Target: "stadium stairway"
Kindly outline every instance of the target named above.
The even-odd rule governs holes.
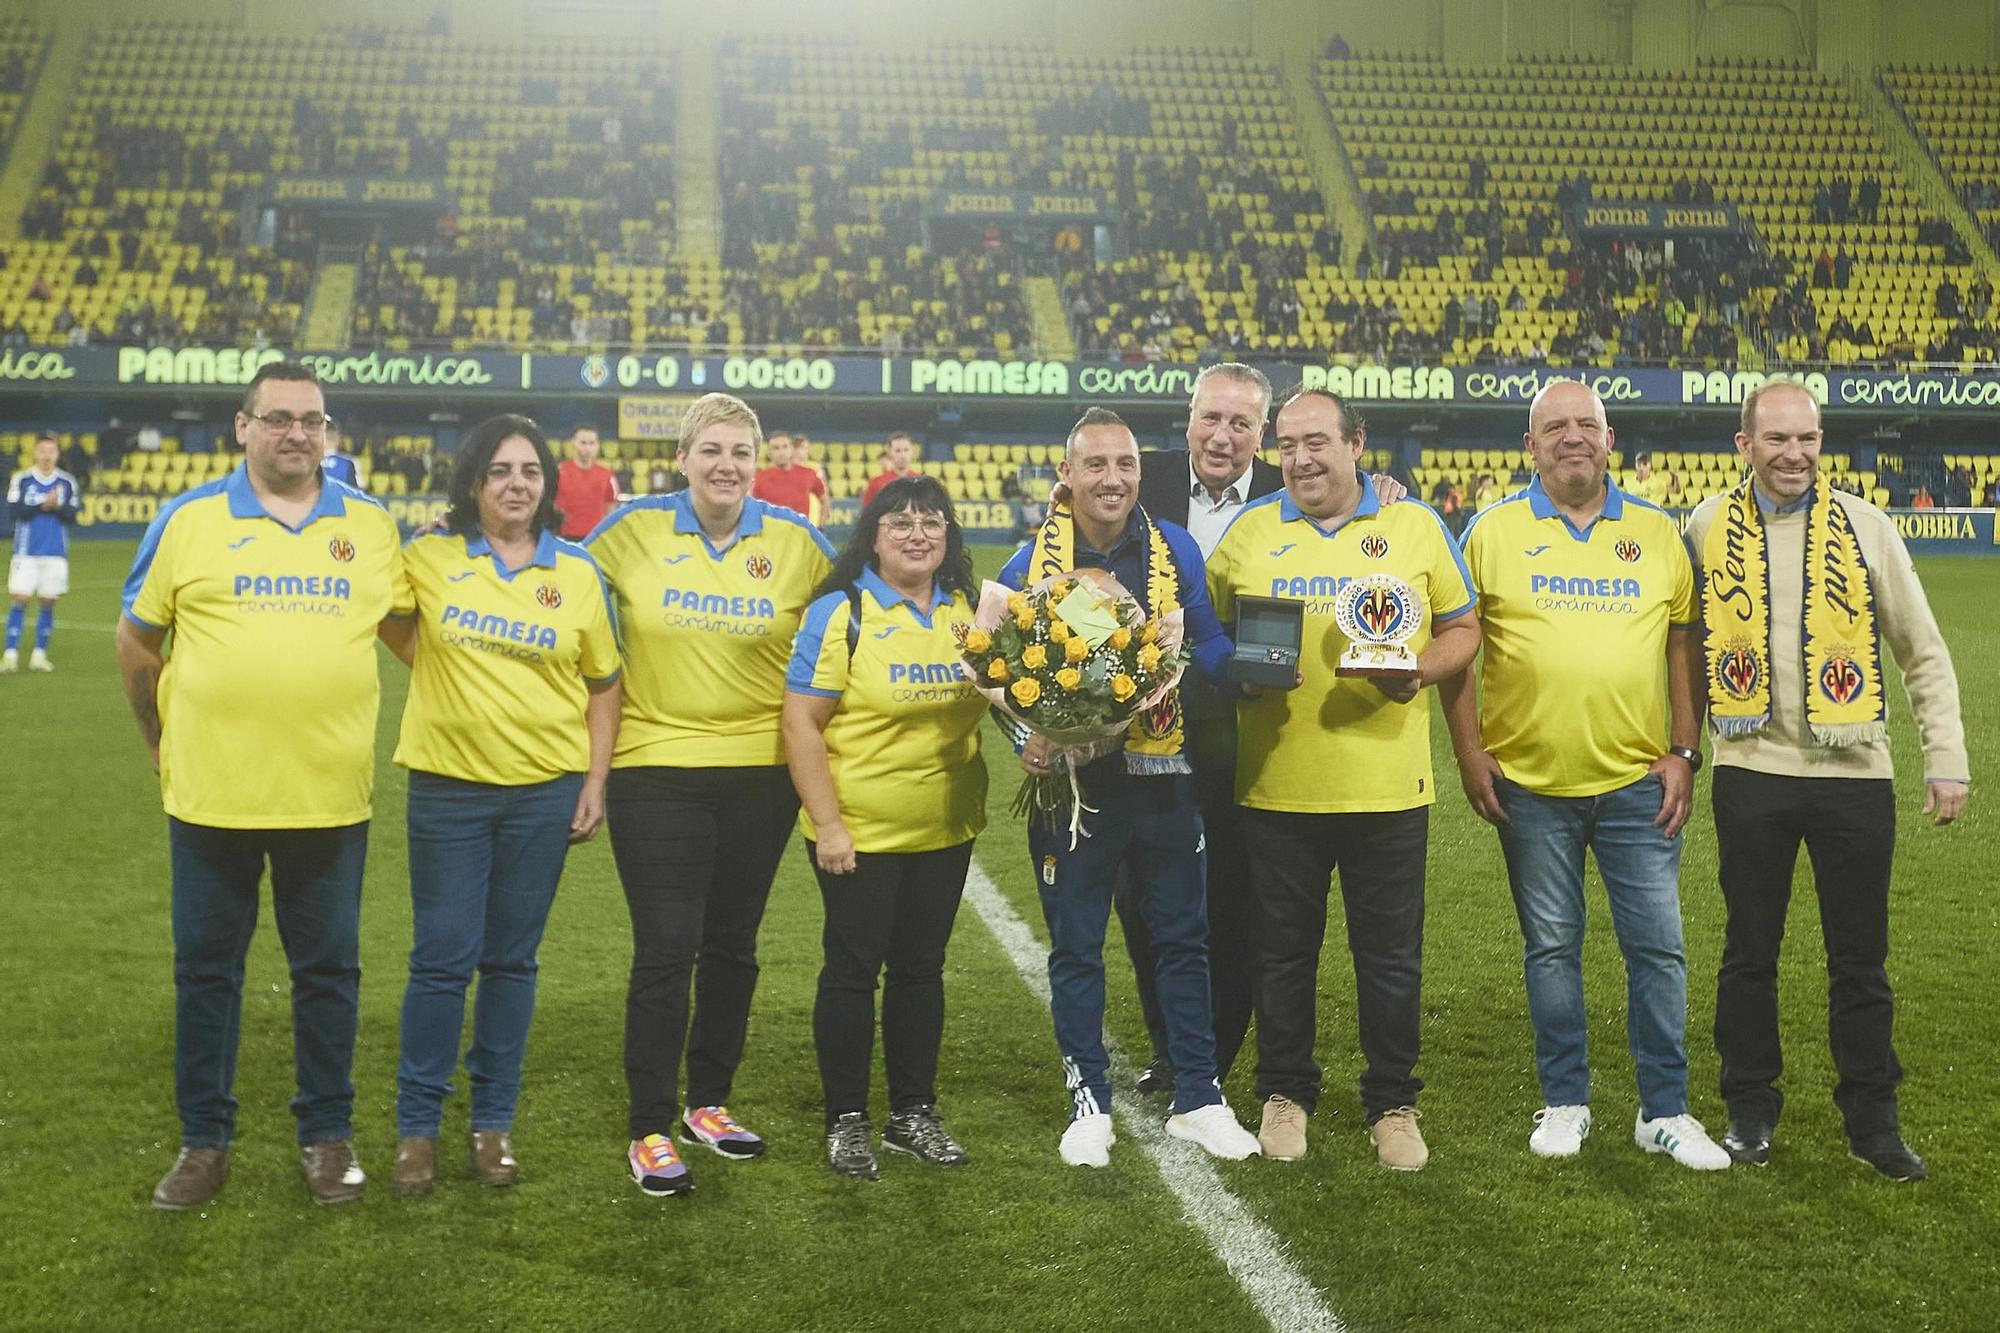
[[[1047,275],[1029,276],[1023,284],[1022,295],[1031,320],[1036,352],[1044,360],[1074,361],[1077,356],[1077,348],[1057,280]]]
[[[350,245],[325,245],[320,248],[316,278],[301,321],[303,349],[310,351],[334,351],[346,348],[359,273],[360,248]]]
[[[720,58],[712,35],[705,45],[680,51],[676,89],[675,206],[678,251],[689,258],[718,259],[721,255],[717,65]]]
[[[1874,74],[1849,71],[1846,81],[1853,99],[1874,126],[1907,181],[1928,209],[1948,222],[1969,249],[1976,265],[1990,282],[2000,283],[2000,260],[1975,219],[1965,207],[1952,183],[1947,180],[1936,158]]]
[[[1342,266],[1351,269],[1364,241],[1372,247],[1374,240],[1372,221],[1350,159],[1334,125],[1318,82],[1317,63],[1313,52],[1304,45],[1292,43],[1287,46],[1281,65],[1281,85],[1289,102],[1302,153],[1315,184],[1342,239]]]
[[[0,240],[18,238],[21,216],[35,198],[46,155],[30,150],[25,146],[58,143],[61,126],[67,122],[70,100],[74,95],[88,43],[88,33],[82,24],[59,24],[56,28],[15,127],[14,150],[0,172]]]

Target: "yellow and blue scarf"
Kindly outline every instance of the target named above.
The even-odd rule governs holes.
[[[1869,575],[1849,516],[1823,481],[1816,486],[1807,518],[1802,646],[1807,723],[1814,742],[1834,749],[1878,742],[1886,738],[1886,699],[1882,682],[1880,642]],[[1710,709],[1718,734],[1726,738],[1755,734],[1768,723],[1772,707],[1768,552],[1765,523],[1748,478],[1728,496],[1706,536],[1702,553],[1706,680]]]
[[[1134,717],[1124,744],[1126,771],[1139,776],[1192,771],[1184,752],[1184,729],[1178,686],[1153,707]],[[1145,610],[1150,617],[1164,617],[1179,608],[1178,594],[1179,576],[1163,533],[1141,506],[1134,509],[1146,552]],[[1072,511],[1066,502],[1053,503],[1036,539],[1029,574],[1031,583],[1066,574],[1075,569],[1075,531]]]

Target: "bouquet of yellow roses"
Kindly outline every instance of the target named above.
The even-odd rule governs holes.
[[[1172,707],[1173,693],[1190,659],[1179,608],[1150,618],[1127,590],[1102,570],[1086,569],[1053,576],[1018,592],[992,582],[984,584],[972,624],[961,631],[962,668],[996,709],[1057,745],[1050,775],[1026,778],[1014,801],[1015,813],[1044,819],[1052,828],[1066,813],[1074,846],[1086,806],[1074,774],[1083,765],[1119,750],[1144,714]]]

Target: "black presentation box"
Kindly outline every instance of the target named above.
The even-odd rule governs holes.
[[[1235,651],[1228,665],[1228,678],[1233,682],[1255,685],[1265,689],[1284,690],[1295,689],[1302,643],[1303,603],[1297,600],[1256,596],[1239,596],[1236,600]]]

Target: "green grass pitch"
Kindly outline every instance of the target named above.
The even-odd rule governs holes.
[[[606,840],[575,852],[543,948],[540,999],[516,1137],[526,1176],[517,1191],[483,1192],[462,1174],[463,1092],[447,1112],[444,1181],[431,1199],[399,1201],[387,1189],[398,1015],[409,929],[401,773],[387,763],[408,676],[386,654],[376,821],[366,889],[356,1137],[374,1182],[361,1205],[315,1211],[295,1166],[286,975],[267,907],[248,971],[234,1173],[219,1203],[196,1215],[156,1214],[146,1198],[178,1146],[171,1097],[171,977],[165,828],[155,786],[118,687],[110,637],[130,545],[82,542],[52,652],[58,672],[0,679],[0,837],[0,1033],[0,1326],[7,1328],[841,1328],[1256,1327],[1259,1316],[1134,1145],[1102,1172],[1063,1168],[1054,1151],[1067,1106],[1047,1017],[969,907],[951,946],[941,1092],[949,1122],[975,1159],[954,1173],[891,1157],[877,1185],[838,1181],[824,1169],[809,1014],[818,956],[819,898],[797,841],[788,852],[762,937],[763,976],[733,1107],[775,1145],[759,1163],[692,1157],[700,1187],[688,1200],[645,1200],[625,1177],[620,1023],[630,939]],[[1377,1168],[1359,1120],[1351,972],[1336,922],[1323,965],[1319,1049],[1329,1085],[1304,1162],[1222,1164],[1221,1175],[1353,1328],[1990,1328],[2000,1234],[2000,1073],[1992,1024],[2000,921],[1986,792],[1951,830],[1919,820],[1921,765],[1906,712],[1897,716],[1901,826],[1892,949],[1907,1132],[1935,1171],[1926,1185],[1892,1187],[1846,1157],[1831,1093],[1816,907],[1802,879],[1782,970],[1790,1106],[1772,1166],[1702,1176],[1642,1154],[1629,1140],[1635,1097],[1623,1031],[1623,976],[1599,889],[1586,953],[1599,1124],[1581,1159],[1552,1165],[1525,1151],[1536,1092],[1516,932],[1496,839],[1466,809],[1435,726],[1444,791],[1431,828],[1423,1103],[1432,1164],[1416,1176]],[[2000,563],[1938,558],[1921,567],[1956,657],[1975,764],[1986,770],[2000,734],[1999,634],[1985,605]],[[1684,860],[1693,1109],[1718,1134],[1723,1123],[1709,1032],[1722,924],[1705,774]],[[990,732],[994,819],[976,854],[1017,909],[1041,930],[1021,831],[1005,814],[1017,770]],[[1110,1026],[1130,1052],[1145,1045],[1127,966],[1112,944]],[[1247,1058],[1226,1091],[1254,1124]]]

